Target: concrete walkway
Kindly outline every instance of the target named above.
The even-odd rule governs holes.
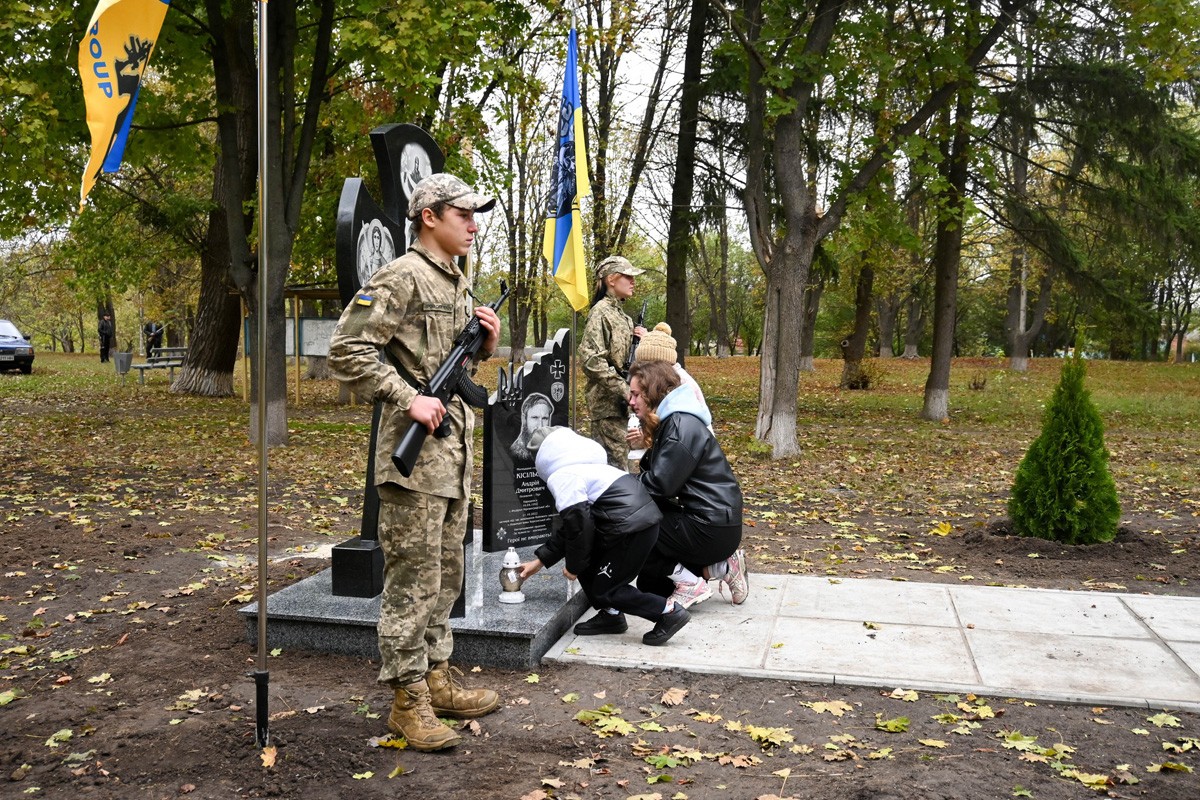
[[[1049,701],[1200,711],[1200,599],[1125,594],[752,574],[750,599],[739,607],[718,594],[692,609],[692,621],[664,647],[647,647],[640,640],[652,624],[632,616],[624,635],[578,637],[569,631],[549,649],[544,660],[630,667],[659,668],[847,685],[954,692]]]

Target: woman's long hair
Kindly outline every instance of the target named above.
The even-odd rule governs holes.
[[[600,278],[595,281],[593,295],[591,299],[589,307],[593,307],[607,295],[608,291],[608,286],[604,278]]]
[[[672,363],[661,362],[635,362],[630,369],[630,380],[638,379],[640,392],[645,403],[649,410],[647,417],[642,423],[646,447],[652,446],[654,434],[660,421],[656,412],[659,405],[666,396],[681,384],[681,380]]]

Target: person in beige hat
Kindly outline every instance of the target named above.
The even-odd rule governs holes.
[[[749,580],[741,544],[743,500],[740,484],[711,429],[711,414],[688,386],[684,386],[671,364],[661,361],[637,361],[631,369],[631,407],[645,429],[647,448],[639,463],[638,480],[654,498],[663,514],[658,539],[638,578],[638,588],[665,596],[686,609],[711,597],[708,580],[719,580],[736,606],[745,602],[749,593]]]
[[[672,576],[678,591],[677,599],[689,604],[700,602],[712,594],[707,587],[708,580],[719,580],[722,589],[728,589],[732,603],[741,604],[748,595],[748,578],[744,551],[739,548],[731,555],[704,566],[699,575],[694,574],[678,563]],[[710,420],[705,425],[715,440],[715,433],[711,421],[712,416],[701,387],[695,380],[678,362],[677,342],[672,336],[672,330],[668,323],[660,322],[642,338],[636,352],[635,371],[640,371],[644,365],[656,362],[670,364],[680,381],[680,391],[689,391],[694,401],[693,409]],[[692,553],[695,543],[685,537],[681,540],[670,530],[655,548],[664,552],[667,561],[672,557],[681,558]],[[632,448],[645,448],[648,444],[640,422],[628,431],[627,440]]]
[[[662,321],[641,338],[636,354],[636,363],[646,363],[659,361],[671,364],[683,384],[691,389],[700,405],[708,409],[702,389],[692,376],[678,363],[678,354],[677,343],[672,334],[672,329],[668,323]],[[627,431],[627,440],[631,447],[643,447],[640,426]],[[709,423],[709,431],[713,430]]]
[[[645,336],[645,329],[635,325],[622,306],[634,293],[636,277],[644,272],[622,256],[609,256],[598,264],[593,300],[578,349],[578,358],[585,378],[585,399],[591,419],[591,436],[607,451],[609,464],[627,472],[628,446],[627,440],[629,386],[621,373],[634,336]]]

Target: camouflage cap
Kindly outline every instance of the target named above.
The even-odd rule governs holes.
[[[475,192],[470,186],[460,179],[448,173],[436,173],[423,178],[414,188],[409,204],[407,215],[410,220],[416,219],[422,210],[432,206],[439,202],[444,202],[454,207],[474,212],[486,212],[491,210],[495,204],[495,199]]]
[[[643,274],[644,270],[634,267],[628,259],[620,256],[609,256],[600,262],[596,269],[598,279],[602,279],[613,274],[620,274],[632,277]]]

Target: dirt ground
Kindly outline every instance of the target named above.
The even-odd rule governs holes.
[[[1082,797],[1097,793],[1069,770],[1107,782],[1128,776],[1139,783],[1104,785],[1109,796],[1189,800],[1200,795],[1200,780],[1181,769],[1200,766],[1200,720],[1188,713],[1171,713],[1160,728],[1145,710],[1062,706],[999,698],[957,698],[923,694],[911,702],[884,691],[654,671],[546,666],[531,674],[460,665],[470,683],[495,687],[505,699],[501,710],[465,730],[467,742],[452,752],[425,754],[378,745],[390,697],[373,682],[377,665],[367,660],[294,651],[269,658],[274,765],[266,769],[254,740],[254,654],[236,610],[252,587],[253,541],[236,529],[223,542],[213,530],[236,528],[220,511],[200,512],[167,524],[142,514],[79,535],[62,511],[23,517],[16,509],[40,476],[20,476],[0,505],[9,518],[4,538],[3,621],[0,746],[4,796],[78,797],[469,797],[511,800],[547,797],[834,798]],[[1091,580],[1153,592],[1193,593],[1194,584],[1178,585],[1200,567],[1196,549],[1172,556],[1166,538],[1126,527],[1114,543],[1072,551],[986,531],[936,542],[941,557],[984,579],[1042,587]],[[284,585],[325,567],[324,560],[295,557],[272,564],[271,584]],[[629,732],[609,734],[576,720],[577,713],[605,708],[631,725]],[[307,535],[280,525],[271,548],[279,552]],[[1172,583],[1138,580],[1169,560]],[[877,720],[911,719],[904,733],[881,731]],[[860,562],[858,566],[888,574],[895,564]],[[671,689],[687,690],[680,703],[663,702]]]
[[[0,442],[7,470],[0,496],[0,797],[195,798],[550,798],[885,798],[1082,798],[1090,796],[1194,800],[1200,793],[1200,717],[1170,709],[1099,708],[1026,702],[1018,698],[954,696],[680,673],[545,665],[532,674],[459,664],[468,684],[494,687],[503,697],[502,709],[465,728],[461,747],[429,755],[387,745],[385,719],[391,696],[374,682],[377,662],[290,650],[269,658],[272,766],[255,743],[254,654],[236,609],[253,598],[255,579],[254,459],[212,447],[212,463],[177,465],[158,452],[119,450],[102,412],[90,430],[38,428],[26,412],[5,422],[8,431],[44,431],[22,447]],[[758,489],[749,498],[745,541],[752,571],[1190,595],[1200,594],[1200,508],[1191,486],[1126,514],[1116,542],[1077,549],[1007,536],[998,514],[948,535],[930,532],[929,518],[898,507],[891,516],[821,513],[797,516],[795,499]],[[360,500],[350,480],[321,491],[273,488],[270,582],[273,590],[323,569],[328,562],[303,554],[351,525]],[[59,463],[33,456],[31,448],[58,447],[60,435],[87,445]],[[52,418],[71,403],[59,398],[36,413]],[[720,632],[713,632],[713,657],[721,657]],[[193,437],[216,435],[197,421]],[[360,452],[357,439],[346,448],[350,461]],[[282,475],[296,467],[280,454]]]

